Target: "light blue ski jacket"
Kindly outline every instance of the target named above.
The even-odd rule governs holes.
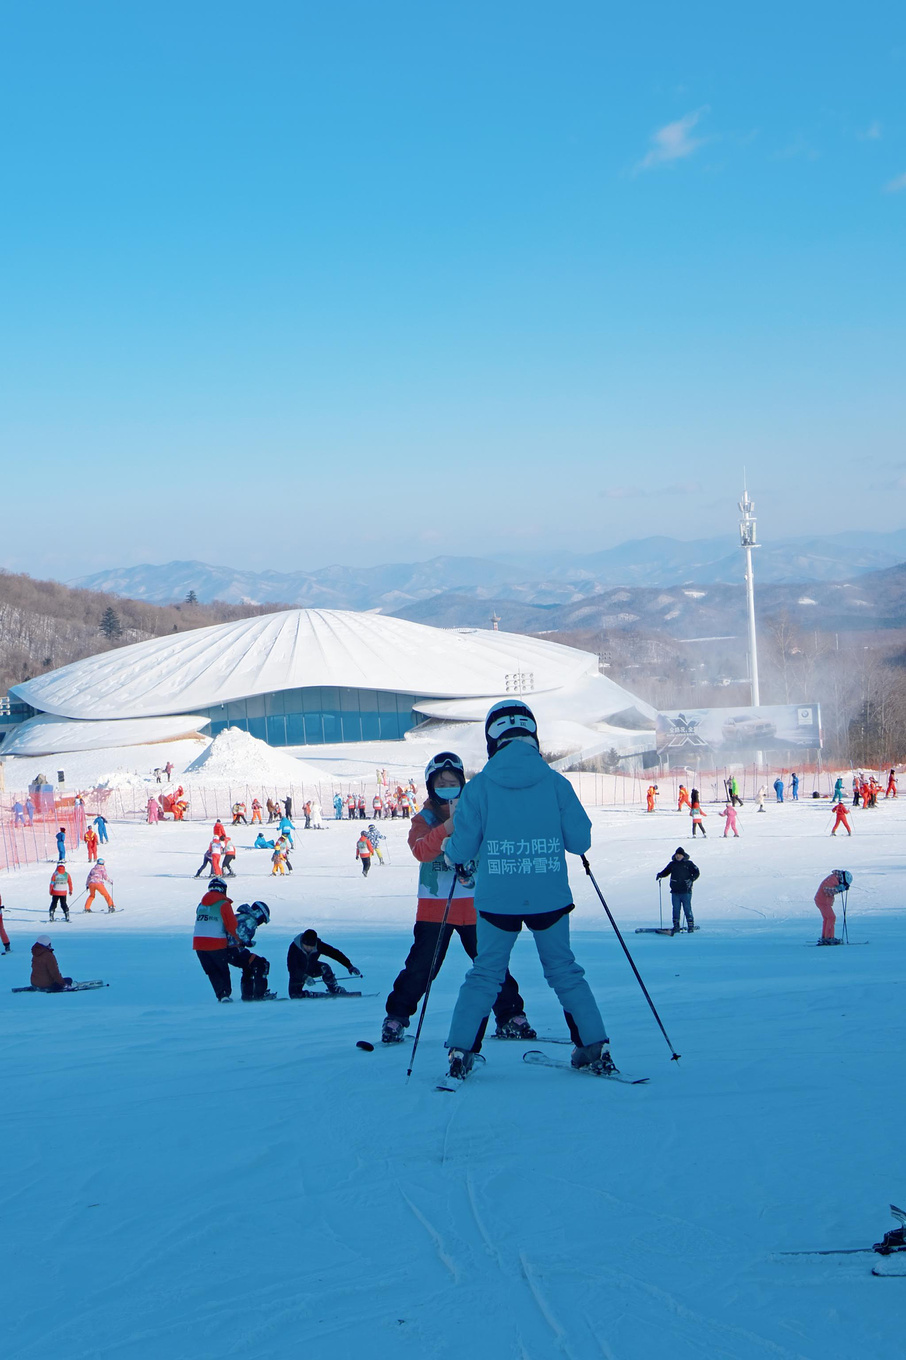
[[[478,861],[474,902],[478,911],[517,915],[546,912],[566,907],[573,902],[567,875],[565,853],[583,854],[591,845],[591,823],[569,781],[546,764],[533,744],[518,740],[505,744],[476,776],[467,783],[455,808],[453,833],[444,847],[448,859],[458,865]]]

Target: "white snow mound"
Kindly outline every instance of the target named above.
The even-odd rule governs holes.
[[[273,747],[241,729],[230,727],[218,734],[204,752],[187,766],[185,773],[188,778],[197,775],[205,782],[225,780],[234,782],[301,785],[306,782],[316,783],[325,779],[324,772]]]

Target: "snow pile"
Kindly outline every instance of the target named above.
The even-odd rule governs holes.
[[[149,781],[144,777],[134,772],[128,772],[119,770],[103,774],[94,780],[93,787],[97,789],[112,789],[144,788]]]
[[[241,729],[230,727],[214,738],[208,748],[187,766],[185,773],[189,783],[194,775],[200,782],[209,784],[221,782],[300,786],[304,783],[318,783],[326,778],[322,771],[270,746]]]

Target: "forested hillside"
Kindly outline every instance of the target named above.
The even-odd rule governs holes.
[[[10,686],[46,671],[98,653],[153,637],[272,612],[287,607],[279,604],[245,605],[184,603],[180,605],[159,606],[85,589],[73,589],[56,582],[37,580],[25,574],[0,573],[0,695],[5,694]]]

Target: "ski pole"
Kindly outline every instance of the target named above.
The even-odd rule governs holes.
[[[440,949],[448,916],[452,902],[457,881],[457,873],[455,868],[450,890],[441,921],[426,989],[417,1026],[410,1063],[407,1071],[406,1078],[407,1084],[411,1075],[423,1025]]]
[[[848,938],[847,915],[848,889],[845,889],[843,896],[843,914],[842,937],[845,943],[849,943]]]
[[[662,880],[658,879],[659,907],[659,925],[662,930],[663,928],[662,901]]]
[[[582,854],[581,859],[584,868],[592,883],[630,965],[661,1031],[670,1049],[672,1061],[679,1061],[680,1055],[674,1049],[648,991],[635,964],[614,918],[598,885],[586,856]]]

